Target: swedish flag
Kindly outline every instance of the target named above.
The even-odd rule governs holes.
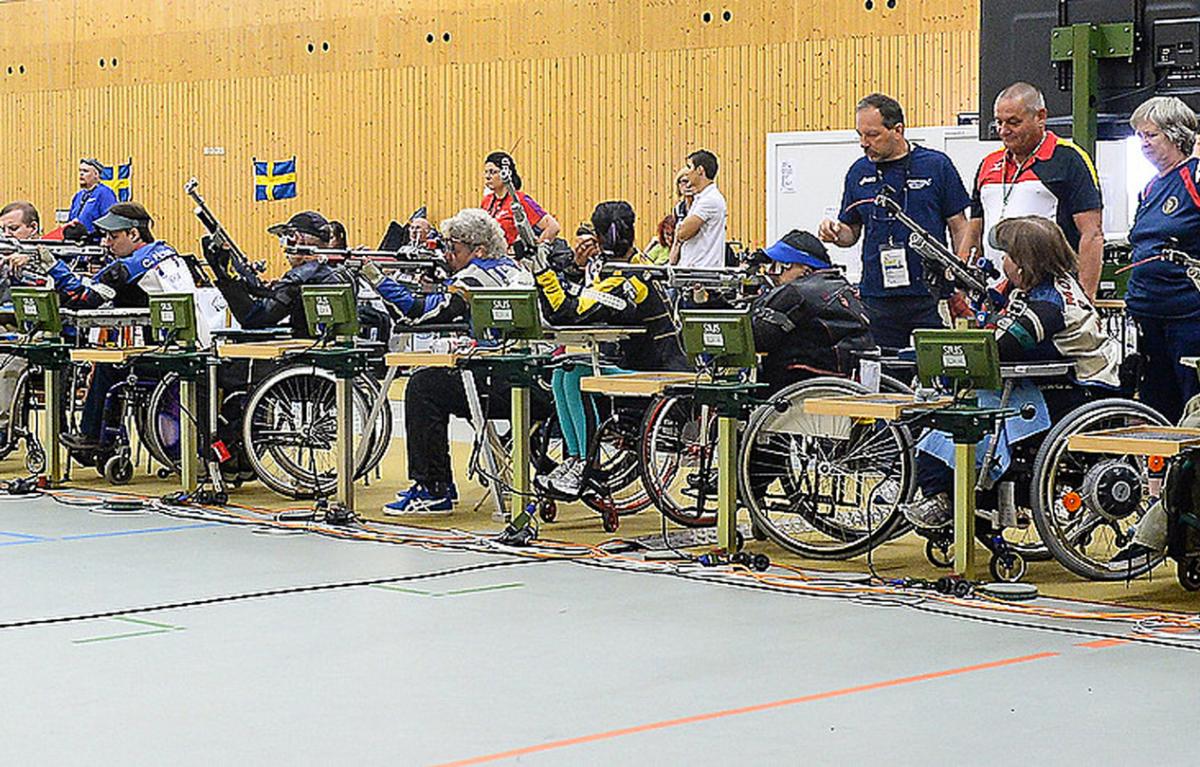
[[[253,160],[255,180],[255,201],[268,201],[292,198],[296,197],[296,156],[289,160],[270,163]]]
[[[114,168],[106,165],[100,172],[101,183],[110,188],[116,195],[119,202],[131,201],[132,195],[131,183],[132,157],[124,164],[120,164]]]

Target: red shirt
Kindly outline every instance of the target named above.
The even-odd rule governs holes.
[[[507,195],[502,198],[496,198],[494,194],[489,191],[484,196],[480,206],[499,222],[504,232],[507,243],[511,245],[518,240],[518,233],[514,220],[510,201]],[[536,227],[546,214],[545,210],[532,198],[521,192],[516,192],[531,226]]]

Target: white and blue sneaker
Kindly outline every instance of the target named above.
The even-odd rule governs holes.
[[[444,494],[436,494],[420,483],[414,483],[409,489],[397,494],[397,500],[384,506],[383,511],[384,515],[403,516],[410,515],[433,516],[445,516],[451,514],[457,497],[457,490],[452,482]]]

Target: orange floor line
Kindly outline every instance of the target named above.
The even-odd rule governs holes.
[[[1014,665],[1059,656],[1058,651],[1033,654],[873,683],[748,706],[723,710],[629,727],[549,742],[521,748],[439,764],[435,767],[466,767],[553,750],[652,731],[758,712],[805,703],[824,700],[910,684]]]

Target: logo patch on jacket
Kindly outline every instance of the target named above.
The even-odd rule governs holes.
[[[1161,210],[1164,215],[1169,215],[1179,208],[1179,199],[1175,196],[1169,196],[1163,204]]]

